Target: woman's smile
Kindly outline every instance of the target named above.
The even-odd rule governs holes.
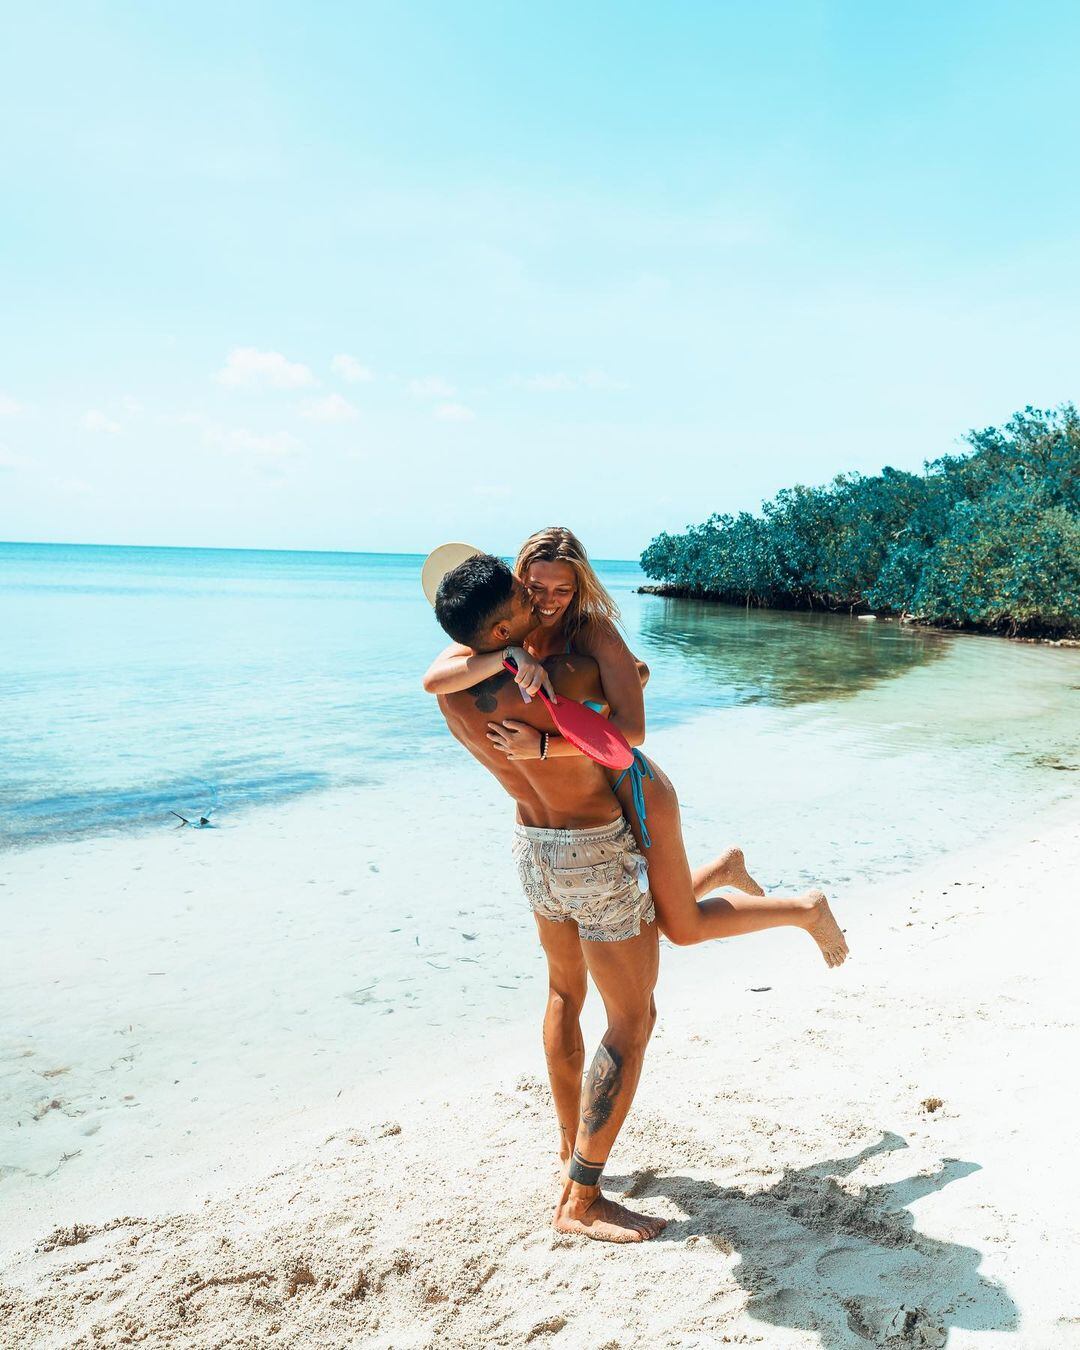
[[[576,592],[576,576],[572,567],[563,562],[536,562],[531,564],[524,579],[540,624],[545,627],[555,627],[571,603]]]

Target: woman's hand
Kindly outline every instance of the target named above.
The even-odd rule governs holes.
[[[522,722],[508,720],[501,722],[488,722],[489,730],[487,735],[494,748],[505,753],[509,760],[536,760],[540,759],[541,734],[538,730]]]
[[[506,649],[518,668],[514,678],[526,701],[530,701],[540,688],[544,688],[553,702],[558,702],[548,674],[541,663],[520,646],[513,646]]]

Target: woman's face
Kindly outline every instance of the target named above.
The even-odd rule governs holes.
[[[576,591],[576,576],[572,566],[564,562],[534,562],[528,567],[523,580],[529,593],[541,626],[547,628],[555,627],[560,623]]]

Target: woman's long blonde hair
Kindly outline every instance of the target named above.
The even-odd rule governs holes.
[[[576,577],[576,591],[565,613],[564,630],[568,640],[572,640],[584,627],[593,626],[602,634],[614,636],[620,613],[618,606],[599,580],[589,560],[585,549],[573,532],[564,527],[549,527],[531,535],[522,546],[517,557],[514,570],[522,583],[526,580],[530,566],[537,562],[560,562],[570,565]]]

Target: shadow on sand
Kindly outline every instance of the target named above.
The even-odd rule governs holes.
[[[756,1320],[776,1327],[814,1331],[828,1350],[871,1345],[895,1350],[936,1350],[947,1345],[951,1328],[1005,1331],[1017,1328],[1017,1307],[1004,1289],[978,1273],[982,1255],[976,1249],[939,1240],[918,1232],[906,1206],[980,1169],[977,1164],[947,1159],[937,1172],[849,1191],[837,1183],[870,1157],[908,1147],[901,1137],[887,1133],[881,1141],[846,1159],[830,1160],[788,1173],[774,1185],[754,1193],[687,1176],[657,1176],[649,1171],[632,1178],[610,1178],[614,1190],[625,1179],[622,1199],[666,1196],[688,1216],[670,1223],[659,1241],[708,1240],[722,1251],[739,1255],[730,1275],[750,1295],[747,1311]]]

